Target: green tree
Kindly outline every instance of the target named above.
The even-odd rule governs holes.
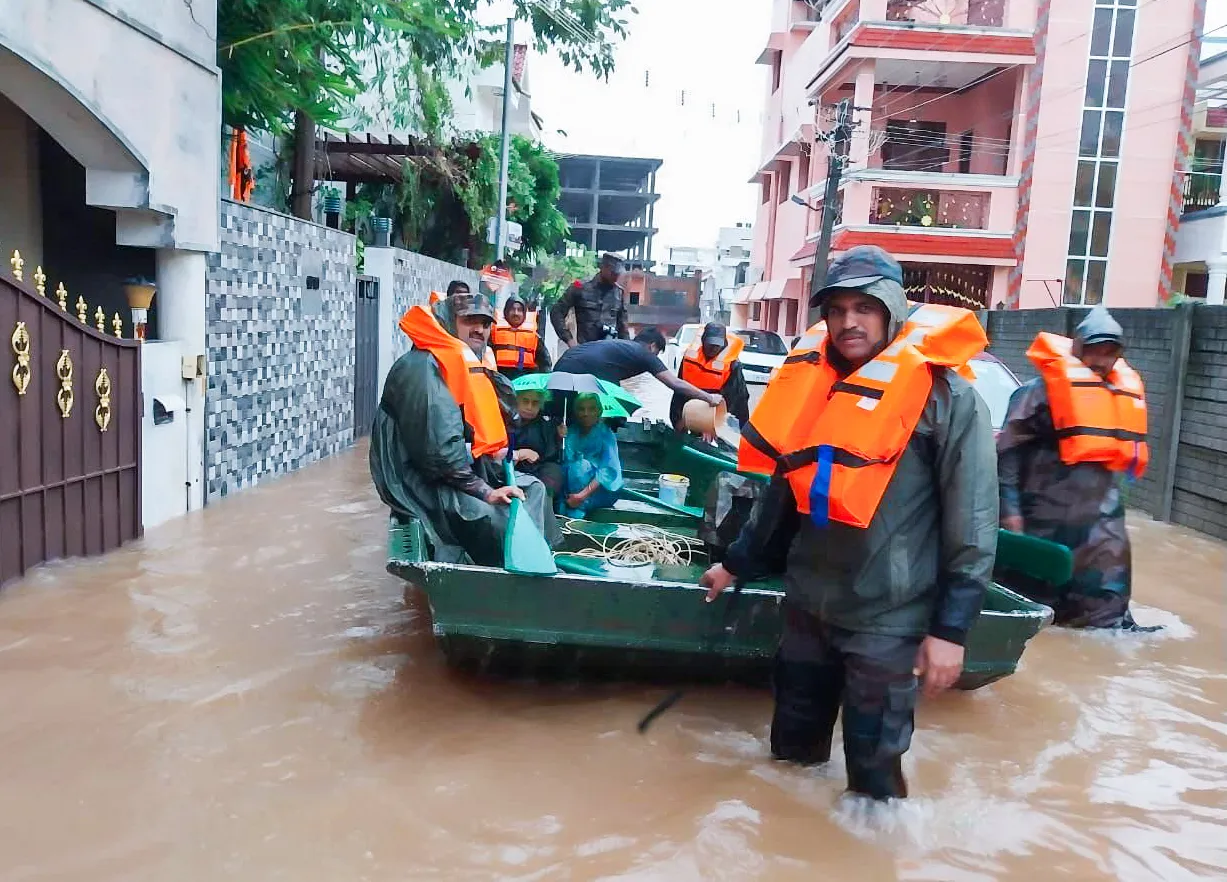
[[[362,91],[395,81],[397,94],[414,95],[423,116],[432,109],[420,107],[422,95],[438,98],[438,88],[417,88],[426,71],[434,78],[446,74],[468,59],[495,60],[499,43],[477,20],[485,0],[220,0],[218,8],[218,62],[223,74],[223,118],[228,125],[278,133],[288,132],[294,112],[302,112],[316,124],[338,125],[348,116],[353,98]],[[614,69],[613,41],[626,35],[628,21],[621,14],[636,12],[630,0],[515,0],[516,17],[531,23],[535,47],[540,51],[554,50],[570,67],[604,76]]]

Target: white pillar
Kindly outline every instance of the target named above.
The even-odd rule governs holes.
[[[852,119],[856,124],[851,138],[850,153],[851,166],[855,169],[864,169],[869,167],[869,143],[873,119],[872,108],[875,94],[876,76],[876,63],[872,58],[861,62],[856,74],[853,101],[854,108],[865,108],[861,110],[853,110]]]
[[[205,253],[179,250],[158,250],[156,257],[156,273],[159,333],[162,339],[181,341],[184,366],[183,374],[195,373],[188,367],[195,362],[202,367],[194,379],[183,378],[184,399],[186,403],[187,435],[185,455],[187,466],[187,508],[192,511],[203,506],[205,493],[204,469],[205,433],[204,394],[206,379],[204,375],[206,348],[206,289],[207,263]]]
[[[1207,304],[1222,305],[1225,301],[1225,292],[1227,292],[1227,260],[1207,261],[1208,276],[1207,289]]]

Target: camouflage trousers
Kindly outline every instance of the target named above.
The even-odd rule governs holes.
[[[919,686],[913,672],[920,638],[867,634],[830,626],[796,607],[786,608],[784,630],[773,670],[774,711],[771,729],[771,751],[774,758],[806,764],[824,763],[830,758],[835,723],[842,712],[842,726],[849,790],[878,800],[907,797],[907,787],[900,760],[910,745]]]

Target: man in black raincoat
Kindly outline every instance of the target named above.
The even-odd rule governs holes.
[[[443,377],[438,360],[428,350],[414,348],[397,360],[388,375],[373,427],[369,458],[372,478],[382,500],[400,517],[417,517],[423,525],[438,561],[503,566],[503,541],[512,497],[524,499],[524,507],[553,546],[561,539],[544,484],[534,477],[517,475],[516,486],[506,486],[503,463],[507,450],[474,459],[469,447],[473,433]],[[484,357],[495,309],[487,294],[454,293],[432,306],[432,312],[446,331],[469,345],[480,361]],[[505,379],[487,369],[505,415],[515,400]]]
[[[1001,517],[1004,528],[1063,544],[1074,552],[1074,577],[1063,586],[1047,585],[1019,574],[1010,573],[1009,586],[1055,609],[1055,624],[1076,627],[1137,629],[1129,610],[1131,590],[1131,547],[1125,524],[1125,510],[1121,495],[1122,473],[1097,462],[1079,462],[1068,466],[1062,461],[1045,381],[1041,376],[1023,385],[1012,395],[1005,422],[997,441]],[[1072,353],[1100,377],[1106,378],[1124,351],[1123,329],[1104,307],[1096,307],[1077,327]]]

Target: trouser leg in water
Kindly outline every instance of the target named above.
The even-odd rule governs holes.
[[[833,639],[842,655],[845,673],[843,707],[843,734],[849,789],[877,800],[907,797],[907,786],[900,760],[909,748],[914,728],[914,713],[918,695],[918,681],[913,672],[920,639],[850,632],[837,629]]]
[[[823,763],[830,759],[834,727],[837,720],[843,688],[844,674],[842,659],[830,644],[821,622],[802,611],[785,606],[783,636],[773,665],[773,690],[775,701],[771,730],[771,750],[773,757],[803,764]]]
[[[828,761],[834,725],[841,710],[849,790],[877,799],[902,798],[908,794],[900,760],[911,744],[918,684],[912,672],[920,639],[858,633],[825,625],[816,618],[795,608],[786,609],[784,631],[772,674],[775,703],[771,733],[771,748],[774,758],[808,764]]]

